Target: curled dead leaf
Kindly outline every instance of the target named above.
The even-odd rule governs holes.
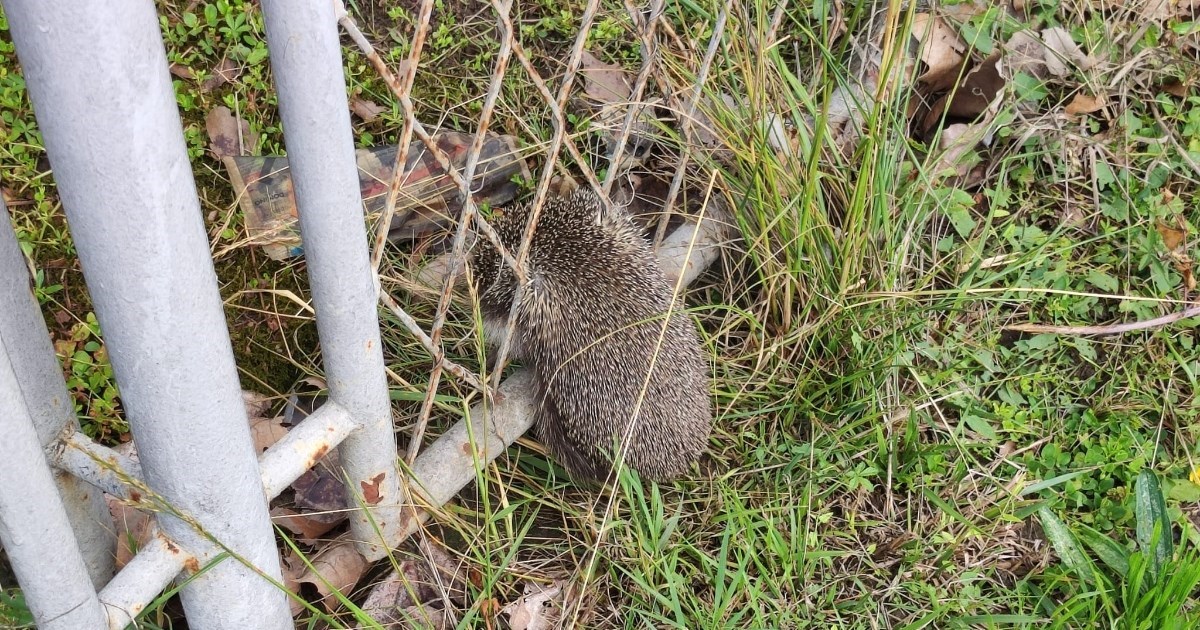
[[[200,89],[203,92],[209,92],[226,83],[234,81],[241,73],[241,68],[231,57],[225,56],[212,70],[213,74],[201,84]]]
[[[920,44],[918,58],[925,64],[926,70],[917,80],[927,85],[929,90],[936,92],[951,87],[961,73],[967,47],[955,30],[939,17],[925,13],[913,17],[912,34]]]
[[[1079,91],[1065,109],[1066,113],[1071,116],[1076,116],[1084,114],[1088,114],[1101,110],[1106,104],[1106,99],[1102,96],[1095,96]]]
[[[502,611],[508,615],[508,622],[511,630],[548,630],[555,627],[561,617],[564,586],[562,582],[557,581],[548,585],[526,583],[523,595],[504,607]]]
[[[1178,98],[1187,98],[1189,91],[1189,86],[1176,77],[1161,84],[1159,88],[1162,91]]]
[[[318,543],[320,538],[336,527],[347,518],[347,513],[343,511],[306,514],[283,507],[274,507],[269,511],[273,522],[294,534],[300,542],[309,545],[314,545]]]
[[[325,548],[311,560],[312,568],[303,572],[295,581],[299,588],[304,590],[306,585],[318,594],[326,611],[332,611],[339,605],[338,594],[347,594],[364,574],[369,565],[363,557],[355,548],[353,541],[343,538]]]
[[[1184,243],[1186,236],[1186,225],[1181,217],[1176,217],[1175,225],[1172,225],[1167,222],[1160,220],[1156,223],[1156,227],[1163,241],[1165,248],[1169,251],[1175,251]]]
[[[383,113],[389,110],[385,107],[357,96],[353,96],[350,101],[349,106],[352,112],[366,123],[370,123],[379,118],[379,116]]]
[[[1051,74],[1061,78],[1066,76],[1072,71],[1072,66],[1083,71],[1090,69],[1095,63],[1072,39],[1069,31],[1061,27],[1052,27],[1042,31],[1041,38],[1047,48],[1045,59],[1047,67]]]
[[[208,112],[205,118],[206,130],[210,140],[210,147],[217,157],[236,156],[245,154],[245,149],[257,147],[257,138],[246,121],[235,116],[231,110],[224,106],[219,106]]]
[[[584,78],[584,92],[586,96],[597,104],[605,105],[628,100],[632,92],[632,84],[627,73],[619,66],[602,62],[588,51],[583,51],[579,72]]]

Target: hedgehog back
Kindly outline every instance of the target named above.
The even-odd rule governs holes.
[[[704,448],[712,425],[705,361],[694,325],[684,313],[672,313],[663,330],[665,315],[672,310],[672,289],[657,266],[651,250],[631,220],[619,209],[605,209],[596,194],[581,188],[568,197],[548,199],[541,213],[527,261],[530,282],[517,309],[516,335],[523,359],[532,368],[542,401],[537,422],[539,435],[555,456],[573,475],[595,479],[604,477],[611,468],[605,455],[618,437],[629,436],[625,462],[649,478],[666,479],[682,473]],[[495,325],[506,321],[515,291],[515,279],[493,251],[478,257],[483,315]],[[503,243],[515,254],[529,217],[528,205],[515,207],[494,223]]]

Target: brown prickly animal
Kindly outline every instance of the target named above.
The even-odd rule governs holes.
[[[526,263],[528,282],[516,312],[511,354],[532,370],[539,404],[535,425],[539,438],[573,477],[600,481],[612,470],[613,447],[626,436],[624,462],[648,479],[665,480],[682,475],[704,449],[713,424],[705,357],[695,325],[681,309],[681,297],[672,305],[674,287],[668,284],[640,230],[620,208],[607,207],[593,191],[582,186],[566,196],[547,198],[537,224]],[[480,237],[471,263],[487,339],[497,344],[506,327],[518,280],[489,241]],[[529,219],[529,204],[512,207],[492,223],[505,247],[515,256]]]

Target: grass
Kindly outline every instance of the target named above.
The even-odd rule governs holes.
[[[1196,320],[1108,337],[1015,332],[1012,324],[1076,325],[1144,320],[1179,309],[1194,294],[1187,281],[1199,221],[1200,99],[1194,86],[1182,99],[1159,88],[1172,79],[1195,82],[1198,24],[1181,16],[1150,24],[1124,9],[1089,10],[1071,3],[1029,3],[1032,20],[1062,26],[1102,64],[1057,86],[1014,81],[974,183],[937,172],[937,152],[912,137],[899,92],[869,113],[862,142],[847,156],[829,135],[804,131],[832,90],[850,80],[848,40],[831,33],[828,3],[789,7],[779,27],[783,43],[761,53],[751,45],[768,30],[773,5],[735,2],[704,93],[735,95],[735,106],[714,99],[702,109],[722,140],[726,160],[699,151],[693,158],[734,199],[738,238],[732,252],[687,295],[712,357],[718,426],[698,478],[663,487],[626,476],[601,493],[578,488],[531,443],[520,443],[481,475],[423,536],[444,543],[480,575],[457,618],[458,627],[495,627],[496,607],[516,598],[525,582],[565,578],[577,586],[565,612],[587,628],[837,628],[1194,627],[1200,488],[1193,474],[1200,421]],[[22,242],[40,273],[38,296],[60,343],[80,412],[93,436],[121,440],[120,408],[11,47],[2,44],[0,70],[0,172]],[[204,150],[203,114],[217,103],[236,107],[262,139],[259,152],[282,152],[259,11],[251,2],[158,2],[169,55],[197,78],[175,82],[194,167],[215,242],[236,244],[241,228],[222,169]],[[303,266],[271,262],[242,246],[217,262],[245,386],[276,393],[318,368],[312,324],[288,304],[246,289],[284,289],[304,297]],[[436,8],[430,39],[413,93],[420,120],[472,131],[498,45],[490,11],[448,0]],[[557,77],[578,23],[582,2],[542,0],[513,7],[522,41],[544,76]],[[666,15],[682,48],[666,45],[661,65],[673,84],[689,88],[722,2],[667,3]],[[552,134],[549,112],[519,67],[507,72],[494,127],[543,147]],[[406,385],[394,385],[402,434],[416,419],[429,359],[406,332],[383,315],[387,360]],[[359,146],[394,142],[404,116],[360,54],[345,49],[350,92],[391,108],[372,124],[355,120]],[[393,64],[407,55],[413,8],[361,1],[350,8]],[[641,58],[621,4],[604,1],[589,49],[635,70]],[[445,346],[464,366],[481,364],[470,312],[454,312],[445,333]],[[432,435],[463,414],[473,397],[443,379]],[[979,46],[1005,41],[1016,25],[991,13],[967,23]],[[778,152],[760,124],[776,112],[796,128],[796,154]],[[1104,92],[1111,105],[1081,118],[1062,114],[1076,91]],[[241,70],[236,79],[207,92],[197,87],[228,54]],[[355,625],[355,614],[309,612],[310,627]],[[420,323],[433,320],[431,304],[395,294]],[[841,7],[851,34],[872,17],[858,5]],[[0,601],[0,621],[21,608],[7,593]],[[586,116],[572,118],[581,143],[592,137]]]

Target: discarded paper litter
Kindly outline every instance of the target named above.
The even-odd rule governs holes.
[[[261,246],[271,259],[280,260],[303,254],[295,199],[287,158],[280,156],[227,156],[222,157],[245,218],[245,224],[251,243]],[[422,142],[413,140],[406,160],[407,180],[398,191],[395,215],[389,227],[389,240],[399,240],[430,232],[448,224],[458,204],[458,188]],[[510,202],[518,192],[517,177],[530,178],[530,173],[516,147],[515,139],[510,136],[489,135],[485,140],[472,186],[477,200],[495,206]],[[393,176],[397,145],[356,150],[360,188],[366,214],[382,213]],[[434,135],[434,141],[458,169],[464,168],[473,135],[454,131]]]

